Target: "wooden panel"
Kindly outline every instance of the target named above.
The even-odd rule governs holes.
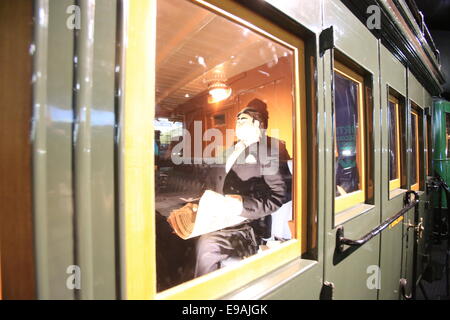
[[[2,276],[1,261],[1,249],[0,251],[0,300],[2,300],[2,278],[1,274]]]
[[[31,158],[29,137],[31,112],[31,79],[32,67],[29,47],[32,41],[32,0],[1,0],[0,5],[0,71],[0,93],[0,103],[2,110],[0,114],[0,202],[2,206],[0,213],[1,267],[1,281],[4,299],[34,299],[35,293],[32,230],[31,177]]]

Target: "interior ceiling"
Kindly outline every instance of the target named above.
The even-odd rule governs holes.
[[[278,62],[278,58],[289,54],[290,50],[248,29],[186,1],[174,0],[159,1],[157,22],[156,91],[157,112],[174,110],[178,106],[207,89],[207,83],[214,71],[220,69],[227,79],[246,71],[265,64]]]
[[[416,4],[419,9],[424,15],[425,22],[430,30],[450,30],[450,25],[449,21],[450,15],[450,0],[415,0]]]

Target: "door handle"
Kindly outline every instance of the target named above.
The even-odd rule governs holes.
[[[409,220],[408,221],[407,228],[409,232],[409,229],[413,228],[415,232],[417,237],[416,238],[417,244],[419,241],[419,239],[422,239],[424,230],[425,230],[423,223],[423,217],[420,217],[419,223],[417,225],[411,224]]]
[[[425,228],[423,224],[423,217],[421,217],[419,223],[416,227],[415,230],[417,233],[418,237],[417,238],[417,242],[420,239],[422,239],[424,230],[425,230]]]
[[[401,278],[400,281],[400,290],[402,295],[405,300],[410,300],[412,299],[412,295],[411,292],[408,296],[406,293],[407,281],[405,278]]]
[[[419,201],[419,197],[416,191],[409,190],[405,194],[404,203],[405,207],[396,214],[379,225],[373,229],[368,233],[361,238],[356,240],[345,238],[344,233],[344,227],[340,225],[337,229],[336,234],[336,249],[338,253],[343,253],[345,245],[353,247],[358,247],[364,244],[381,232],[400,217],[401,217],[412,208],[415,208],[415,212],[417,212],[418,205]],[[408,223],[408,229],[415,226]],[[410,198],[413,193],[414,195],[414,200]]]

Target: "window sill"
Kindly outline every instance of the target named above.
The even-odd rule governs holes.
[[[348,221],[369,211],[376,207],[373,205],[366,204],[362,203],[364,204],[359,204],[355,206],[340,212],[335,215],[335,221],[334,225],[336,226],[341,225]]]
[[[181,284],[177,286],[156,294],[156,299],[161,300],[171,299],[180,300],[195,300],[218,299],[238,290],[247,284],[253,283],[265,276],[271,274],[285,265],[300,258],[298,258],[301,251],[301,241],[294,239],[282,243],[272,250],[266,250],[242,260],[238,263],[209,273]]]
[[[269,294],[282,286],[291,280],[310,269],[314,266],[318,264],[318,262],[314,260],[296,259],[270,273],[252,282],[236,291],[222,297],[223,300],[258,300]]]
[[[397,189],[391,190],[389,194],[389,200],[392,200],[397,197],[407,192],[407,191],[408,190],[399,188]]]

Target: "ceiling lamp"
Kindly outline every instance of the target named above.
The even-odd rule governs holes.
[[[210,104],[217,103],[224,100],[228,99],[232,93],[232,89],[226,84],[226,80],[224,74],[220,71],[214,71],[213,78],[208,81],[208,93],[209,91],[208,102]]]

